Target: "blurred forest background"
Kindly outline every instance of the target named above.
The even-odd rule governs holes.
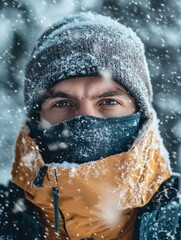
[[[181,51],[181,0],[139,0],[135,1],[121,0],[19,0],[0,0],[0,182],[5,183],[10,177],[10,170],[13,162],[14,154],[14,146],[20,127],[24,120],[25,113],[23,99],[23,89],[24,67],[33,46],[37,38],[47,26],[67,15],[81,12],[90,11],[109,16],[132,28],[141,38],[145,45],[146,53],[152,80],[154,92],[154,105],[160,119],[160,128],[164,143],[169,151],[172,167],[174,171],[181,172]]]

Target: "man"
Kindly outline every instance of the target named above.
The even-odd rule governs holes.
[[[25,101],[27,109],[27,123],[21,130],[16,146],[16,156],[12,172],[12,191],[15,204],[11,206],[14,215],[13,228],[14,239],[94,239],[121,239],[125,240],[140,239],[168,239],[169,235],[175,239],[179,239],[179,213],[180,208],[176,196],[176,189],[167,185],[176,185],[176,181],[164,182],[171,177],[171,172],[167,152],[164,147],[157,126],[157,118],[152,106],[152,90],[142,42],[132,30],[107,17],[88,13],[78,15],[65,18],[45,31],[39,39],[31,55],[25,71]],[[3,225],[3,234],[7,236],[7,224]],[[11,217],[7,216],[6,223]]]

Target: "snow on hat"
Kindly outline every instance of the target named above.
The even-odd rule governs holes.
[[[144,46],[140,39],[131,29],[126,27],[115,20],[101,15],[89,13],[82,13],[78,15],[67,17],[51,26],[42,34],[33,50],[28,63],[27,62],[25,73],[25,84],[24,88],[25,100],[28,116],[30,117],[34,116],[35,112],[39,111],[41,102],[45,93],[62,80],[78,77],[93,76],[101,76],[105,72],[111,74],[111,78],[125,87],[136,100],[138,108],[142,112],[142,116],[147,118],[150,114],[150,108],[152,100],[152,90],[149,73],[144,51]]]

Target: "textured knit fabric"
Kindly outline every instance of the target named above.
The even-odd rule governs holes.
[[[31,55],[26,67],[25,76],[25,99],[28,115],[31,116],[39,109],[41,101],[45,93],[49,90],[61,80],[78,77],[93,76],[101,76],[107,79],[112,79],[119,83],[128,90],[135,99],[143,117],[148,117],[150,113],[150,104],[152,100],[152,89],[150,83],[150,79],[144,51],[144,47],[138,36],[129,28],[108,17],[97,15],[90,13],[82,13],[82,14],[65,18],[46,30],[39,39]]]
[[[65,161],[70,162],[78,163],[78,164],[92,161],[96,161],[102,158],[113,155],[119,153],[127,151],[133,143],[137,135],[140,125],[140,117],[141,115],[138,111],[138,113],[128,116],[121,117],[117,118],[99,118],[87,115],[77,117],[67,121],[65,121],[52,127],[48,129],[41,128],[38,124],[35,124],[33,120],[29,124],[31,131],[31,136],[36,142],[39,147],[44,160],[47,163],[60,163]]]

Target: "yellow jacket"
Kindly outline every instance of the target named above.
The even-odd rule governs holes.
[[[93,238],[94,240],[107,239],[105,240],[116,239],[129,240],[133,239],[133,233],[138,209],[148,203],[163,182],[170,177],[170,169],[168,160],[164,153],[164,151],[155,122],[153,119],[135,142],[129,151],[124,153],[113,155],[100,160],[79,165],[77,164],[45,164],[42,158],[37,145],[23,128],[17,140],[16,149],[16,155],[12,172],[12,181],[17,185],[24,190],[26,199],[33,203],[38,214],[40,223],[45,229],[46,239],[63,239],[79,240],[83,238]],[[59,208],[60,230],[57,234],[54,229],[55,225],[54,214],[53,187],[59,189],[59,195],[58,206]],[[41,167],[47,165],[47,170],[44,177],[43,187],[35,187],[34,182]]]

